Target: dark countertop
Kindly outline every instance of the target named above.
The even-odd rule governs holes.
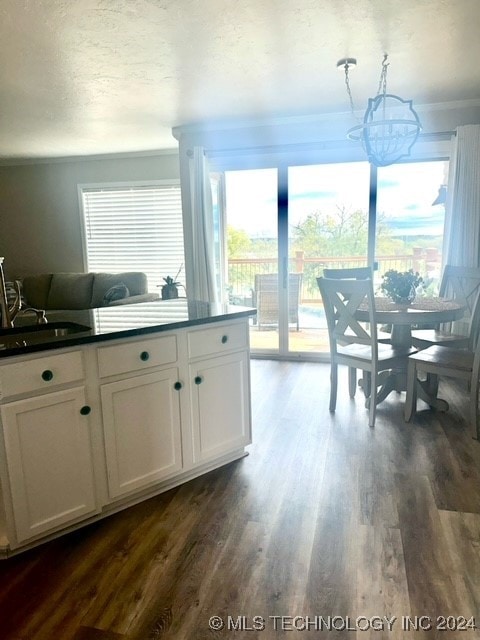
[[[145,303],[113,306],[90,310],[72,311],[65,312],[63,319],[61,312],[54,312],[54,320],[45,325],[17,326],[13,329],[0,329],[0,358],[34,352],[44,351],[115,339],[146,335],[171,330],[255,315],[256,310],[251,308],[231,305],[214,304],[181,298],[175,300],[162,300]]]

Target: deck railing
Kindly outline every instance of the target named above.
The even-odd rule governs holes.
[[[323,257],[306,258],[302,251],[297,251],[289,261],[289,271],[304,274],[301,296],[302,302],[309,302],[320,301],[316,278],[322,275],[324,268],[348,268],[366,266],[367,262],[365,256]],[[228,260],[228,292],[231,300],[238,304],[251,304],[255,274],[276,273],[278,269],[278,263],[276,258],[233,258]],[[412,269],[419,272],[422,277],[429,280],[438,281],[440,277],[441,263],[441,253],[436,249],[427,249],[415,248],[412,253],[401,255],[377,256],[378,268],[375,272],[375,280],[380,282],[382,274],[391,269],[402,271]]]

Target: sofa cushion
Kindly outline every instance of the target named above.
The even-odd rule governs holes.
[[[22,285],[23,294],[25,298],[27,306],[31,306],[40,309],[45,309],[47,305],[47,301],[53,274],[49,273],[50,274],[42,274],[24,277]]]
[[[121,300],[129,296],[129,290],[127,286],[123,283],[119,283],[109,288],[105,293],[103,299],[103,305],[108,305],[115,301]]]
[[[143,294],[147,292],[147,277],[145,273],[141,272],[126,272],[117,274],[107,273],[95,273],[94,278],[91,304],[92,308],[100,307],[105,304],[104,299],[105,293],[112,287],[119,284],[125,285],[128,289],[130,296]]]
[[[57,273],[52,275],[50,290],[47,301],[46,309],[87,309],[91,307],[93,283],[94,277],[94,273]]]

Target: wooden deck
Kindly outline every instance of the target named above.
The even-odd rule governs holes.
[[[329,348],[328,333],[326,329],[308,328],[300,328],[298,332],[294,329],[289,331],[289,350],[292,352],[303,352],[319,354],[329,354]],[[278,330],[273,328],[270,330],[259,330],[254,325],[250,329],[250,345],[253,352],[257,350],[261,351],[278,349],[279,341]]]
[[[329,354],[328,334],[321,301],[310,301],[300,306],[299,327],[298,332],[294,325],[290,325],[288,335],[290,352],[296,352],[314,354]],[[279,340],[278,327],[274,325],[260,328],[254,324],[250,324],[250,346],[253,351],[278,350]]]

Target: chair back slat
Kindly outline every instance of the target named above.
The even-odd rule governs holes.
[[[462,267],[446,265],[443,272],[439,293],[440,297],[454,300],[465,307],[465,313],[462,320],[456,322],[455,332],[468,334],[472,325],[475,308],[480,288],[480,268],[472,267]],[[442,324],[443,331],[452,331],[452,323]]]
[[[468,335],[469,337],[468,349],[471,351],[475,351],[479,342],[480,328],[480,287],[475,297],[475,300],[470,318]]]
[[[329,279],[353,279],[360,280],[369,279],[373,280],[373,271],[371,267],[356,267],[354,268],[345,268],[331,269],[327,268],[323,269],[323,277]]]
[[[377,357],[377,331],[375,317],[373,286],[371,279],[361,280],[349,280],[318,278],[317,280],[323,300],[329,335],[331,352],[336,353],[338,344],[357,343],[371,346],[373,359]],[[355,315],[361,309],[368,314],[368,325],[361,324]]]

